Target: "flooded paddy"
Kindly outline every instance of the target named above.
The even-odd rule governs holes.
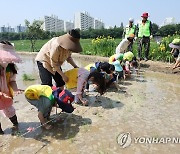
[[[141,138],[150,137],[160,138],[171,137],[180,137],[180,86],[180,75],[149,71],[142,68],[139,76],[133,75],[132,79],[120,82],[121,91],[115,91],[114,89],[110,89],[103,96],[97,97],[95,92],[90,92],[87,97],[90,101],[90,105],[86,107],[74,104],[76,108],[73,114],[60,113],[60,121],[52,121],[53,129],[48,131],[41,128],[37,128],[40,124],[37,116],[37,112],[36,108],[28,103],[25,99],[23,94],[16,96],[14,102],[19,122],[18,129],[13,129],[10,121],[6,118],[0,117],[0,121],[2,122],[2,127],[5,133],[4,135],[0,136],[0,153],[10,153],[25,154],[29,153],[34,154],[36,153],[41,154],[51,153],[66,154],[116,154],[123,153],[128,154],[135,153],[139,154],[154,153],[163,154],[167,153],[180,154],[180,143],[143,143],[143,139],[141,142],[135,143],[134,138],[141,137]],[[20,88],[25,89],[27,86],[40,83],[38,75],[37,66],[34,60],[35,55],[22,55],[23,63],[17,65],[19,69],[17,79]],[[124,148],[117,141],[119,134],[128,132],[130,133],[132,141],[128,147]],[[77,62],[78,66],[82,67],[94,61],[94,59],[80,60],[80,58],[75,58],[75,62]],[[22,78],[23,73],[30,74],[37,80],[31,81],[23,81]],[[66,64],[61,67],[64,69],[71,69],[70,65],[66,63]],[[34,127],[34,131],[27,133],[27,128]],[[52,113],[52,118],[55,117],[55,108]],[[58,109],[58,113],[62,110]]]

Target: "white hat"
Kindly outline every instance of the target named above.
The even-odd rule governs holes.
[[[129,18],[129,22],[134,22],[134,19],[133,18]]]

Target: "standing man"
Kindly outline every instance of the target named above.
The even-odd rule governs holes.
[[[149,15],[147,14],[149,13],[144,12],[146,13],[143,13],[141,17],[142,17],[142,21],[137,25],[137,29],[136,34],[138,38],[138,57],[141,61],[143,59],[142,56],[142,48],[144,44],[145,52],[145,56],[144,60],[147,61],[148,59],[149,54],[150,42],[150,38],[152,38],[152,24],[150,20],[148,20]]]
[[[134,19],[133,18],[129,18],[129,24],[127,25],[126,26],[124,30],[123,35],[124,38],[128,38],[130,34],[134,34],[135,35],[136,26],[134,24]],[[131,51],[132,53],[133,40],[129,45],[127,49],[127,51]]]

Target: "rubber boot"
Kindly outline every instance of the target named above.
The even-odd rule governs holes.
[[[4,133],[1,127],[1,122],[0,125],[0,135],[3,134],[4,134]]]
[[[9,118],[10,120],[13,124],[13,126],[17,126],[18,125],[17,116],[15,114],[13,117]]]

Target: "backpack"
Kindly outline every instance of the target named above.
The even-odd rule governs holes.
[[[52,93],[55,99],[56,100],[59,107],[60,108],[61,108],[63,112],[72,113],[74,110],[74,106],[73,108],[72,103],[74,100],[74,96],[71,92],[66,89],[62,90],[60,88],[56,88],[58,89],[55,89]]]

